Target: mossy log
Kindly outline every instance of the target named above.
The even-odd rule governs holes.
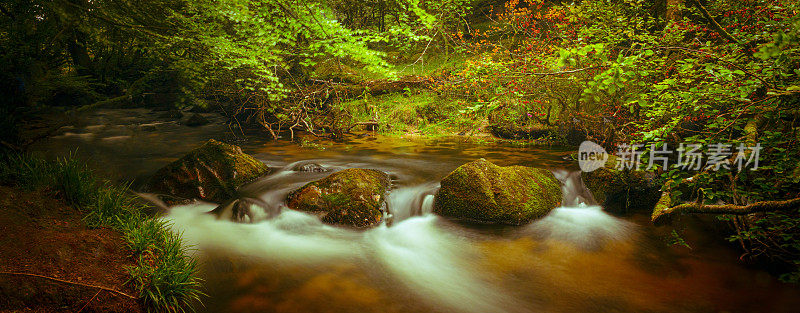
[[[668,202],[659,201],[659,205],[657,205],[651,218],[652,222],[656,225],[662,225],[670,222],[673,216],[685,214],[712,214],[717,215],[721,214],[738,215],[745,215],[755,213],[762,213],[800,209],[800,198],[794,198],[794,199],[774,201],[765,201],[757,202],[747,205],[733,205],[729,204],[715,205],[711,205],[696,203],[688,203],[670,207],[663,205]],[[664,196],[669,197],[667,193],[661,197],[664,201]]]

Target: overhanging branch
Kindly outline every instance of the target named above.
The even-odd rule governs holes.
[[[711,214],[718,215],[722,214],[737,215],[745,215],[755,213],[761,213],[781,211],[786,211],[800,208],[800,198],[778,201],[762,201],[743,206],[726,204],[722,205],[708,205],[696,203],[689,203],[667,208],[657,209],[653,214],[651,219],[653,223],[657,225],[669,222],[670,218],[676,215],[685,214]]]

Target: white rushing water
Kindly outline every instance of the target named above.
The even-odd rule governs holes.
[[[388,274],[395,283],[399,283],[418,298],[449,311],[464,312],[517,312],[524,306],[501,286],[491,283],[491,278],[483,275],[474,236],[469,236],[469,230],[448,222],[432,213],[433,195],[438,183],[426,183],[419,185],[393,189],[387,200],[392,222],[366,231],[356,231],[322,224],[314,215],[285,209],[276,217],[252,223],[237,223],[220,219],[209,213],[215,207],[207,203],[174,207],[166,217],[182,233],[188,244],[194,245],[200,252],[212,251],[252,257],[269,264],[284,265],[309,265],[333,263],[341,260],[364,265],[364,269]],[[556,208],[546,217],[519,230],[521,234],[564,241],[590,249],[602,241],[617,239],[626,235],[631,227],[628,223],[604,213],[598,206],[588,206],[583,203],[575,185],[575,175],[560,173],[558,177],[564,181],[565,201],[573,206]],[[271,206],[282,206],[282,199],[288,191],[302,184],[300,177],[308,174],[283,171],[260,182],[259,199]]]

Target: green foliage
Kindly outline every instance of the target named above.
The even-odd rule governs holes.
[[[4,183],[16,184],[23,188],[31,190],[36,189],[42,189],[50,186],[52,182],[50,164],[43,159],[32,156],[28,154],[3,154],[4,161],[0,163],[0,177]]]
[[[4,182],[13,183],[28,189],[44,189],[61,196],[73,206],[85,206],[95,199],[100,185],[92,173],[88,170],[84,164],[72,157],[60,158],[53,162],[49,162],[37,157],[27,154],[6,154],[0,168],[0,176]]]
[[[680,246],[685,247],[691,249],[691,245],[690,247],[687,242],[683,239],[677,231],[673,229],[668,238],[667,239],[667,244],[673,246]]]
[[[135,105],[184,107],[210,99],[232,106],[248,105],[247,111],[259,116],[259,124],[296,122],[292,119],[313,108],[286,100],[288,95],[311,84],[310,79],[330,78],[314,74],[318,63],[335,63],[340,72],[346,67],[357,68],[362,76],[393,78],[396,74],[381,48],[416,49],[414,44],[430,40],[430,30],[438,26],[437,17],[453,20],[467,8],[462,0],[426,3],[415,0],[384,0],[367,3],[351,1],[148,0],[100,1],[25,1],[13,0],[3,4],[0,18],[0,66],[5,69],[0,78],[0,95],[11,103],[2,112],[17,113],[31,107],[50,106],[85,105],[126,93]],[[0,120],[0,128],[5,129],[3,141],[14,145],[17,119]]]
[[[130,196],[130,191],[127,186],[119,186],[107,185],[103,188],[99,188],[93,202],[88,205],[89,211],[83,220],[90,227],[111,227],[117,229],[126,229],[125,221],[135,220],[142,210],[143,206],[136,203],[135,199]],[[129,243],[129,247],[137,254],[141,252],[133,249],[133,245]]]
[[[271,101],[282,100],[289,88],[279,76],[289,78],[293,75],[302,75],[299,68],[315,64],[317,59],[329,57],[344,58],[363,64],[366,68],[383,72],[387,67],[381,53],[371,50],[350,30],[343,27],[332,18],[335,14],[322,3],[300,3],[292,2],[285,4],[273,1],[261,2],[227,0],[223,1],[189,1],[180,11],[175,11],[170,18],[178,25],[182,25],[179,32],[170,37],[164,44],[180,46],[195,52],[198,57],[193,59],[184,58],[175,64],[190,70],[202,69],[201,73],[216,72],[222,79],[253,92],[265,93]],[[230,73],[233,77],[223,74]]]
[[[83,162],[72,156],[57,159],[51,168],[51,175],[54,181],[53,185],[57,192],[66,199],[69,204],[78,207],[83,207],[88,205],[94,201],[98,196],[100,186],[94,175]]]
[[[125,225],[130,230],[125,234],[129,245],[138,255],[138,266],[127,268],[141,296],[147,307],[159,312],[184,312],[191,309],[192,305],[200,303],[203,293],[199,291],[201,280],[196,277],[197,264],[182,244],[180,234],[170,231],[170,225],[165,221],[153,219],[143,219]]]
[[[668,23],[664,29],[654,33],[638,27],[637,17],[629,16],[634,25],[626,27],[633,34],[624,43],[611,41],[607,57],[590,59],[594,66],[602,66],[606,69],[590,81],[583,95],[584,101],[620,101],[631,115],[627,128],[629,142],[648,144],[668,142],[674,150],[679,142],[696,143],[706,148],[715,143],[731,144],[733,153],[737,152],[737,145],[752,146],[759,142],[762,147],[759,171],[729,169],[694,172],[675,168],[664,172],[663,178],[681,182],[677,200],[742,204],[758,201],[797,197],[800,186],[792,178],[793,170],[800,160],[797,138],[798,126],[791,121],[796,114],[797,98],[789,88],[798,84],[797,66],[800,62],[796,3],[779,1],[758,1],[746,4],[733,1],[716,1],[708,5],[709,10],[718,10],[719,23],[740,42],[731,42],[707,26],[697,25],[703,21],[694,7],[689,8],[681,20]],[[792,266],[800,256],[800,239],[795,225],[800,218],[796,212],[782,212],[749,218],[736,217],[729,219],[736,232],[730,239],[741,243],[747,256],[753,259],[763,258]],[[585,28],[586,39],[595,33],[603,33],[606,22]],[[562,54],[562,59],[581,55],[580,50]],[[783,277],[789,279],[797,275],[795,268]],[[760,50],[749,48],[761,45]]]
[[[481,112],[488,108],[495,121],[521,126],[531,121],[516,117],[523,111],[538,116],[550,110],[555,113],[550,119],[562,129],[573,129],[613,151],[622,143],[661,147],[666,143],[672,151],[681,143],[702,145],[704,150],[716,143],[731,144],[731,155],[736,155],[738,145],[749,147],[761,143],[758,171],[732,169],[692,171],[678,168],[659,169],[664,179],[676,182],[672,192],[674,203],[685,201],[739,204],[799,197],[800,183],[800,127],[797,123],[800,109],[800,8],[796,1],[776,0],[735,1],[728,0],[700,1],[723,30],[718,30],[692,1],[658,12],[651,1],[633,0],[601,0],[575,2],[507,1],[504,12],[496,14],[497,23],[472,40],[461,40],[462,47],[473,55],[461,67],[441,74],[437,79],[436,91],[465,100],[461,112]],[[800,258],[794,225],[799,218],[797,211],[730,219],[735,234],[731,239],[740,241],[746,256],[769,259],[790,266],[788,277],[797,277],[796,259]],[[646,150],[642,161],[649,161]],[[751,156],[746,151],[738,156]],[[671,164],[677,163],[674,155]]]

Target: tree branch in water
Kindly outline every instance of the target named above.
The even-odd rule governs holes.
[[[800,198],[778,201],[762,201],[743,206],[726,204],[722,205],[708,205],[697,203],[690,203],[669,207],[665,206],[664,197],[668,197],[668,193],[663,193],[661,198],[654,211],[651,220],[654,224],[659,225],[670,222],[671,217],[680,214],[719,214],[742,215],[780,211],[786,211],[800,208]]]

